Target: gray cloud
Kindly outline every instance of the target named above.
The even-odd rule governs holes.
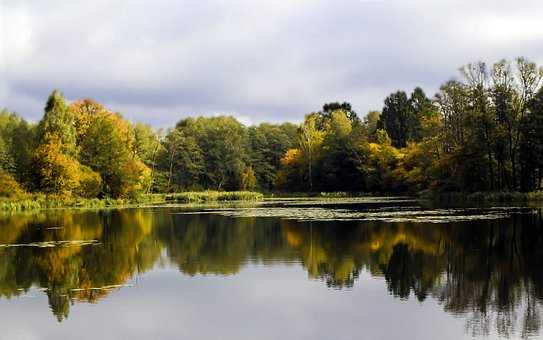
[[[383,97],[397,89],[409,90],[418,84],[432,95],[442,82],[457,75],[458,66],[481,59],[491,61],[523,55],[539,63],[543,62],[543,28],[537,15],[543,11],[543,2],[529,0],[518,3],[507,1],[428,1],[307,0],[279,1],[221,0],[172,2],[168,1],[113,1],[99,0],[91,2],[55,1],[5,1],[0,4],[0,104],[32,120],[39,119],[47,96],[54,87],[62,90],[69,99],[92,97],[134,120],[149,122],[156,126],[168,126],[186,115],[232,113],[247,123],[266,121],[299,121],[305,113],[317,109],[326,101],[350,101],[360,113],[381,108]]]

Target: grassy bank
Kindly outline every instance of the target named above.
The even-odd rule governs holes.
[[[25,198],[15,199],[4,199],[0,200],[0,211],[8,211],[12,212],[19,211],[25,211],[58,208],[102,208],[116,206],[121,206],[131,204],[132,200],[118,199],[95,199],[73,198],[64,198],[37,194]]]
[[[0,198],[0,211],[9,212],[28,211],[57,208],[103,208],[157,204],[194,204],[220,202],[255,202],[265,199],[262,193],[246,191],[223,192],[217,191],[204,191],[200,192],[187,192],[167,194],[149,194],[130,199],[113,199],[109,198],[99,199],[67,198],[41,194],[26,195],[17,199]],[[457,192],[441,193],[424,192],[420,196],[421,198],[430,199],[436,202],[446,204],[455,203],[516,203],[543,202],[543,191],[526,193],[514,192],[486,192],[464,193]],[[373,196],[368,193],[325,192],[311,194],[305,193],[291,194],[277,193],[268,195],[269,198],[294,198],[299,197],[332,198],[339,198]]]
[[[144,205],[151,204],[178,203],[198,203],[211,202],[234,201],[261,201],[265,197],[260,193],[243,191],[233,192],[203,191],[205,192],[189,192],[170,194],[154,194],[142,195],[136,198],[128,199],[115,199],[109,198],[99,199],[69,198],[39,194],[27,195],[17,199],[0,199],[0,211],[14,212],[58,208],[101,208]]]
[[[494,203],[516,203],[539,202],[543,202],[543,191],[536,191],[534,192],[529,192],[525,193],[521,192],[485,192],[463,193],[459,192],[441,193],[425,193],[422,197],[433,199],[440,202],[449,203],[453,202]]]

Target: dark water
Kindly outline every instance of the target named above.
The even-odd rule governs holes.
[[[162,207],[101,211],[52,211],[31,215],[14,215],[0,219],[0,339],[385,339],[542,338],[543,314],[543,233],[542,210],[538,208],[442,209],[423,208],[417,203],[406,200],[362,200],[296,201],[275,202],[253,207],[190,209],[175,207]]]

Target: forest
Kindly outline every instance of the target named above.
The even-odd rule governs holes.
[[[5,108],[0,114],[0,197],[15,199],[34,192],[63,197],[100,198],[132,198],[142,194],[208,190],[230,191],[241,190],[268,192],[329,192],[333,191],[382,193],[455,192],[537,191],[542,189],[543,171],[543,69],[524,58],[517,58],[513,63],[503,60],[491,65],[480,62],[461,67],[459,80],[445,81],[433,97],[428,97],[420,87],[407,91],[396,91],[387,96],[380,111],[372,111],[362,116],[354,111],[350,103],[327,103],[318,111],[308,113],[301,124],[284,123],[280,124],[263,123],[255,126],[245,126],[231,116],[195,117],[181,119],[175,126],[167,130],[159,130],[144,124],[131,122],[92,99],[67,101],[60,91],[54,90],[47,100],[41,120],[33,125]]]

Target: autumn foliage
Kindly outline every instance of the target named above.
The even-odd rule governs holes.
[[[330,192],[418,192],[426,190],[449,192],[494,191],[541,191],[543,180],[543,69],[521,57],[513,62],[499,61],[490,67],[483,63],[469,64],[462,68],[462,79],[445,82],[431,99],[418,86],[410,93],[395,91],[385,98],[382,110],[371,112],[360,118],[349,103],[327,103],[318,111],[307,114],[301,124],[263,124],[247,127],[231,116],[195,117],[184,118],[168,131],[156,130],[145,124],[134,124],[92,99],[76,100],[68,103],[59,91],[53,91],[46,103],[43,117],[37,125],[29,124],[16,115],[5,111],[0,112],[0,169],[17,182],[22,191],[47,193],[65,197],[131,198],[150,192],[167,193],[208,190],[229,191],[236,190]]]

